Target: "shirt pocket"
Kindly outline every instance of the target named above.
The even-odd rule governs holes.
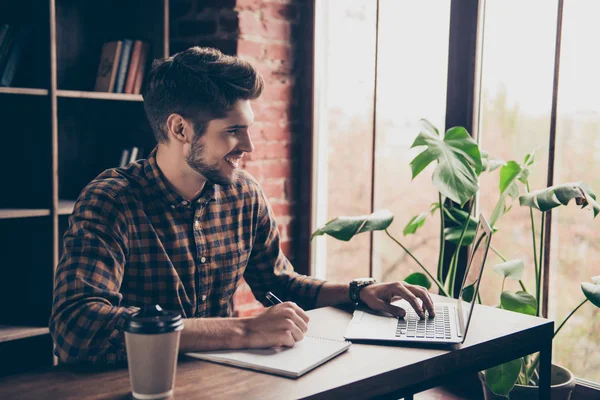
[[[244,274],[250,255],[250,250],[242,249],[238,251],[234,251],[223,253],[215,257],[218,270],[216,275],[218,282],[216,289],[220,291],[222,299],[227,302],[231,299]]]

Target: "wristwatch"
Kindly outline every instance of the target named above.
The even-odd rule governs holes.
[[[361,303],[359,294],[361,289],[376,282],[375,278],[356,278],[351,281],[349,287],[349,295],[351,302],[357,305]]]

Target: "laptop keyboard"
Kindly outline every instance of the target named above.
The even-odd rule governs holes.
[[[432,318],[421,319],[412,308],[408,308],[406,316],[402,319],[398,319],[396,333],[396,337],[430,338],[441,339],[451,339],[450,318],[449,306],[437,305],[435,309],[436,316]]]

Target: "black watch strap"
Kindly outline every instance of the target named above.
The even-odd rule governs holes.
[[[365,287],[376,282],[374,278],[359,278],[353,280],[350,282],[349,293],[350,301],[357,305],[362,304],[360,297],[360,291]]]

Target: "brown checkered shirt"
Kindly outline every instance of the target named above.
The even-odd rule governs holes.
[[[174,191],[166,182],[157,164],[155,148],[148,158],[131,164],[125,168],[107,170],[90,183],[79,196],[64,237],[64,249],[56,274],[50,330],[56,345],[56,354],[63,361],[115,362],[126,359],[122,330],[124,313],[130,313],[134,307],[157,304],[166,309],[179,311],[184,318],[227,317],[232,315],[232,297],[243,275],[257,299],[263,301],[266,291],[270,290],[285,300],[293,300],[306,309],[313,308],[323,281],[297,274],[281,250],[278,230],[272,210],[259,184],[247,173],[242,170],[236,183],[226,186],[207,184],[196,200],[189,202]]]

